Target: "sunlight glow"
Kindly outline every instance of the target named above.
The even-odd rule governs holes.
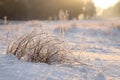
[[[105,9],[109,7],[114,5],[114,4],[118,2],[118,0],[93,0],[93,1],[95,4],[95,6]]]

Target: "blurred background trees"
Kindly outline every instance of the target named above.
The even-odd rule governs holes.
[[[95,16],[96,14],[96,9],[94,3],[93,4],[92,0],[87,0],[89,1],[85,2],[85,5],[83,13],[85,19],[89,19]]]
[[[27,17],[26,16],[26,8],[23,2],[21,1],[23,0],[0,0],[0,18],[4,18],[2,17],[6,16],[10,19],[15,19],[20,18],[22,19],[23,18]],[[21,17],[21,16],[22,16],[23,17]]]
[[[44,20],[49,19],[49,17],[53,18],[54,19],[58,19],[58,14],[61,9],[64,11],[66,11],[67,10],[69,15],[69,19],[78,18],[79,15],[83,14],[85,19],[89,19],[94,17],[96,14],[96,9],[93,2],[91,1],[93,0],[0,0],[0,19],[3,19],[4,16],[6,16],[9,18],[7,19],[16,20],[22,20],[39,19]],[[85,2],[86,1],[88,2]]]
[[[103,15],[101,16],[106,17],[110,17],[108,18],[115,17],[120,17],[120,1],[118,1],[118,3],[111,7],[103,11]]]

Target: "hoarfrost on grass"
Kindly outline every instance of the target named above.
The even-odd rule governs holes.
[[[39,79],[46,80],[120,80],[120,30],[110,25],[112,23],[116,23],[113,25],[119,25],[120,22],[118,21],[76,21],[75,25],[71,25],[74,23],[71,21],[61,22],[57,21],[52,22],[48,21],[43,22],[39,21],[28,21],[30,22],[26,22],[18,24],[0,25],[0,80],[27,80],[41,80]],[[44,26],[44,29],[49,32],[57,36],[58,38],[59,34],[59,28],[56,27],[59,27],[61,23],[64,23],[61,25],[67,26],[66,32],[64,34],[64,38],[63,40],[67,41],[67,43],[71,49],[73,49],[74,56],[69,57],[71,58],[74,57],[76,61],[81,62],[80,64],[76,63],[68,63],[52,65],[48,65],[44,63],[34,63],[22,61],[20,61],[15,57],[12,55],[6,55],[5,52],[10,41],[26,33],[31,31],[34,28]],[[104,25],[101,24],[105,23],[104,24]],[[10,32],[9,33],[9,34],[6,33]],[[95,27],[92,26],[97,26]],[[7,35],[8,37],[5,36]]]

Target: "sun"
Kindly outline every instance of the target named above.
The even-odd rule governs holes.
[[[118,0],[93,0],[94,3],[96,7],[100,7],[101,8],[106,9],[111,6],[113,6],[116,2],[117,4]]]

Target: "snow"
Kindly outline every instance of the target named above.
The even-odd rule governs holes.
[[[115,24],[119,25],[120,21],[104,21],[100,20],[96,21],[92,21],[86,20],[88,21],[68,21],[64,22],[58,21],[33,21],[12,23],[7,25],[0,25],[0,80],[120,80],[120,30],[113,26]],[[59,37],[59,28],[57,27],[64,26],[66,27],[63,39],[66,43],[68,46],[68,48],[72,48],[72,53],[74,54],[71,56],[67,56],[75,60],[75,61],[72,62],[68,61],[68,63],[64,63],[60,64],[61,63],[50,65],[43,63],[36,63],[21,61],[19,60],[14,56],[10,54],[6,54],[7,47],[10,42],[11,41],[26,33],[31,31],[37,27],[44,27],[45,31],[47,31],[51,33],[49,34],[53,34],[57,37]]]

